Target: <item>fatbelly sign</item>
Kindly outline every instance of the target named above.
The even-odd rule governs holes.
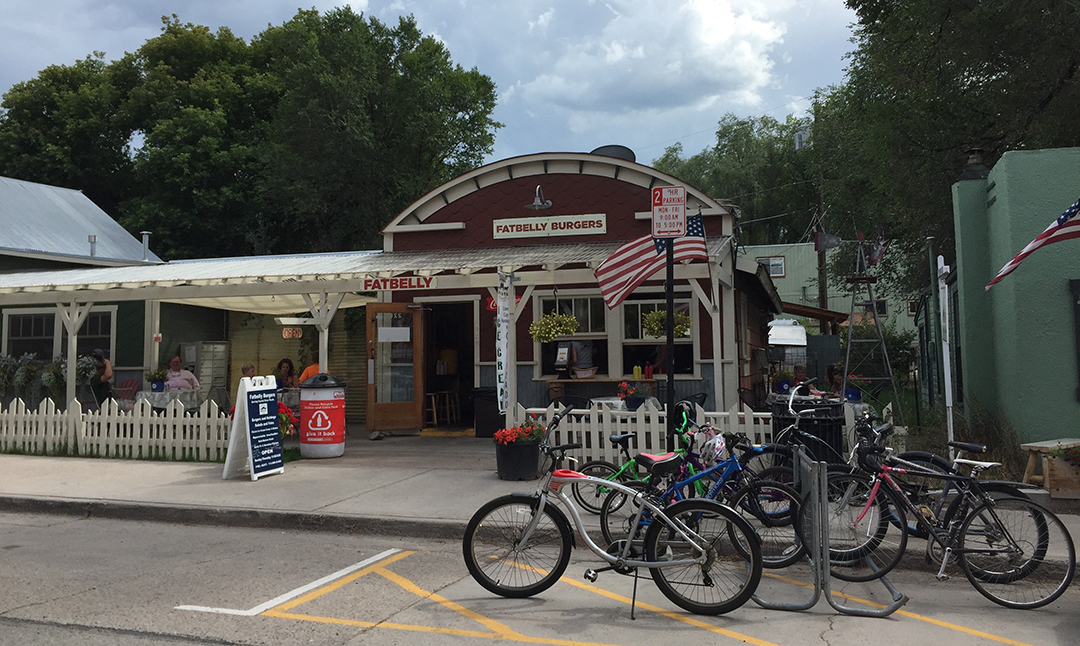
[[[493,239],[506,239],[574,235],[594,235],[606,233],[606,213],[588,214],[501,219],[493,221]]]
[[[430,289],[436,287],[436,282],[434,277],[399,277],[395,278],[365,278],[363,281],[363,291],[381,291],[386,290],[393,291],[416,290]]]

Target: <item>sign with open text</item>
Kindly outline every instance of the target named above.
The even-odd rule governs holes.
[[[668,238],[681,237],[686,235],[687,228],[686,215],[686,189],[682,186],[672,186],[668,187],[656,187],[652,189],[652,237]]]
[[[223,473],[223,480],[249,472],[252,482],[265,475],[284,472],[283,453],[279,423],[276,380],[273,375],[262,377],[242,378],[238,389]]]

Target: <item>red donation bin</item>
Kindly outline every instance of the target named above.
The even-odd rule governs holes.
[[[344,454],[345,419],[345,383],[336,378],[321,372],[299,384],[301,397],[300,406],[300,446],[302,458],[319,458],[338,457]]]

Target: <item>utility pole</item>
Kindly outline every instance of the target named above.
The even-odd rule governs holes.
[[[825,244],[820,244],[818,252],[818,265],[817,269],[818,289],[818,307],[822,310],[828,310],[828,294],[826,252]],[[821,176],[819,171],[817,191],[817,230],[819,234],[824,234],[823,219],[824,213],[823,198],[821,190]],[[822,318],[819,322],[819,330],[822,335],[830,334],[829,322]]]

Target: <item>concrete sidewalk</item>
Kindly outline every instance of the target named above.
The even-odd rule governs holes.
[[[350,434],[343,457],[299,460],[285,464],[285,472],[251,481],[247,476],[222,480],[223,464],[8,455],[0,455],[0,511],[44,512],[186,523],[205,522],[231,525],[352,531],[438,538],[460,538],[468,520],[483,503],[505,493],[535,490],[536,481],[509,482],[500,480],[496,475],[494,442],[491,438],[422,436],[390,436],[376,442]]]
[[[497,478],[494,442],[491,438],[428,436],[390,436],[376,442],[350,429],[344,457],[296,460],[285,464],[285,472],[251,481],[247,476],[222,480],[223,464],[8,455],[0,455],[0,511],[43,512],[141,520],[369,533],[428,538],[460,538],[470,517],[485,502],[504,493],[535,491],[536,481],[509,482]],[[1080,501],[1054,500],[1036,490],[1031,496],[1060,515],[1075,539],[1080,538]]]

